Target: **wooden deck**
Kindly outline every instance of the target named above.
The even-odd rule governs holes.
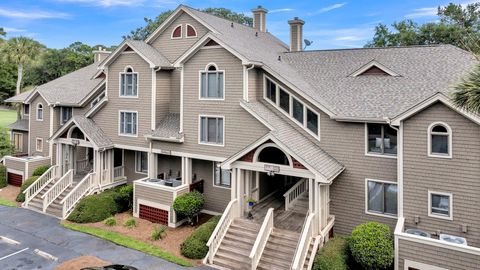
[[[254,206],[251,212],[253,216],[253,221],[261,224],[265,217],[269,208],[274,208],[274,227],[277,228],[296,232],[300,233],[301,232],[308,209],[309,202],[308,201],[308,193],[300,197],[294,204],[292,208],[287,211],[285,211],[284,199],[283,194],[276,194],[264,201]]]

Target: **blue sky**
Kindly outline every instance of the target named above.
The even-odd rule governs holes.
[[[420,22],[436,21],[436,7],[450,3],[464,4],[475,2],[470,0],[370,0],[329,0],[303,1],[279,0],[275,1],[251,0],[229,1],[209,0],[23,0],[0,0],[0,26],[5,28],[9,37],[22,35],[31,37],[50,47],[62,48],[76,41],[81,41],[90,45],[100,44],[115,45],[122,41],[121,36],[138,27],[144,25],[143,17],[152,18],[163,11],[174,8],[181,3],[197,8],[223,7],[250,15],[250,9],[260,4],[269,10],[267,17],[267,29],[272,33],[288,43],[288,20],[296,16],[306,21],[304,28],[304,37],[314,41],[310,49],[346,48],[361,47],[372,37],[374,26],[380,23],[388,24],[408,18]]]

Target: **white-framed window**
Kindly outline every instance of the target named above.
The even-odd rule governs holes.
[[[171,35],[171,39],[181,39],[182,37],[182,25],[180,24],[181,25],[176,26],[172,32]]]
[[[120,111],[119,114],[119,134],[125,136],[137,136],[138,116],[136,111]]]
[[[30,115],[29,114],[29,113],[30,109],[29,111],[30,105],[28,104],[23,104],[23,114],[26,116]]]
[[[146,152],[135,151],[135,169],[137,173],[141,173],[146,174],[148,173],[148,153]]]
[[[264,76],[264,99],[271,103],[283,113],[288,116],[296,123],[317,139],[320,139],[320,121],[319,114],[315,110],[308,106],[298,98],[294,96],[287,90],[283,88],[266,76]]]
[[[43,105],[42,103],[38,103],[37,105],[36,112],[36,120],[39,121],[43,121],[44,117],[44,110]]]
[[[397,187],[397,183],[388,181],[376,180],[370,179],[366,179],[366,193],[365,195],[366,201],[365,205],[366,209],[366,213],[370,214],[386,216],[391,217],[396,217],[398,210],[397,201],[398,197],[397,195],[398,191]]]
[[[197,37],[197,33],[195,28],[191,25],[190,24],[186,24],[186,37],[188,38],[192,38]]]
[[[132,98],[138,97],[138,72],[135,72],[132,67],[128,66],[123,70],[125,71],[120,73],[120,97],[134,97]]]
[[[451,158],[452,156],[452,131],[449,125],[445,123],[440,122],[436,122],[431,124],[428,128],[428,156],[432,157]]]
[[[202,116],[202,114],[199,118],[199,144],[206,144],[220,146],[224,146],[224,116]]]
[[[388,125],[386,124],[370,123],[366,123],[366,154],[371,155],[379,155],[389,157],[396,157],[397,153],[397,131]]]
[[[22,133],[12,132],[12,142],[14,146],[16,151],[19,152],[23,152],[23,135]]]
[[[36,138],[36,151],[39,152],[43,152],[43,139],[41,138]]]
[[[225,72],[222,70],[218,70],[217,64],[209,63],[205,68],[205,70],[200,70],[200,82],[199,89],[200,93],[199,95],[199,99],[218,100],[224,100],[224,93],[225,83],[224,76]]]
[[[61,107],[60,110],[60,124],[62,125],[66,123],[67,121],[71,119],[73,112],[73,108],[71,107]]]
[[[230,188],[231,186],[231,171],[229,170],[225,170],[221,169],[220,164],[219,162],[214,162],[213,167],[214,165],[214,185],[218,187]]]
[[[428,215],[431,217],[441,218],[444,219],[453,220],[453,211],[452,213],[453,205],[453,197],[451,193],[439,192],[429,190],[428,193]]]

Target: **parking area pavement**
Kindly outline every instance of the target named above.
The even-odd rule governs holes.
[[[154,270],[159,269],[166,270],[189,269],[208,269],[207,267],[189,268],[182,267],[164,260],[135,250],[129,249],[89,235],[69,230],[60,226],[58,219],[25,209],[0,206],[0,236],[19,242],[18,244],[8,242],[0,239],[0,270],[12,270],[53,269],[58,265],[65,261],[82,256],[88,255],[95,256],[105,261],[121,264],[131,265],[140,269]],[[34,250],[40,250],[41,255],[48,254],[59,260],[55,260],[48,256],[41,256]]]

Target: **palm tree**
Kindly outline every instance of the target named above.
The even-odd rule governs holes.
[[[455,105],[468,111],[474,113],[480,114],[480,65],[477,65],[462,81],[462,82],[455,86],[455,91],[452,95],[452,100]]]
[[[24,65],[25,65],[35,60],[39,55],[42,49],[42,45],[36,41],[30,38],[24,37],[15,37],[8,40],[2,47],[2,54],[7,62],[17,65],[17,74],[16,91],[16,95],[21,94],[21,84],[22,82]],[[17,106],[17,116],[20,117],[20,106]]]

